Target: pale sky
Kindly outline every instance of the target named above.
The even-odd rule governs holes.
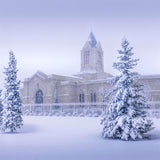
[[[160,2],[157,0],[0,0],[0,86],[2,86],[4,77],[2,72],[4,71],[3,67],[7,65],[8,61],[8,51],[12,49],[16,56],[18,62],[19,78],[22,80],[34,74],[36,70],[40,70],[48,74],[57,74],[70,75],[75,74],[80,71],[80,52],[90,33],[92,30],[98,42],[100,40],[104,53],[104,71],[112,74],[116,71],[111,66],[116,59],[117,55],[117,50],[120,49],[121,40],[126,37],[134,48],[135,58],[141,59],[136,70],[141,74],[160,74]]]

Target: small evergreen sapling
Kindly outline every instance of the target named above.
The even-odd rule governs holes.
[[[9,61],[7,69],[6,67],[4,73],[6,77],[5,78],[5,82],[4,99],[4,104],[3,102],[4,107],[3,111],[3,115],[2,120],[3,118],[2,129],[4,131],[8,131],[13,132],[15,131],[23,125],[22,121],[22,113],[21,109],[22,103],[20,96],[19,90],[20,88],[20,81],[17,81],[17,71],[18,73],[17,66],[17,62],[15,58],[14,54],[11,50],[9,53]]]
[[[111,94],[111,98],[107,114],[102,120],[102,123],[104,126],[103,130],[102,135],[104,138],[116,138],[124,140],[132,140],[141,139],[143,138],[143,134],[151,130],[152,128],[152,122],[147,116],[147,112],[144,110],[148,108],[145,98],[143,94],[143,86],[138,83],[138,73],[132,71],[137,64],[138,59],[132,59],[131,56],[133,55],[132,50],[133,49],[129,47],[129,43],[127,40],[123,40],[122,43],[122,50],[118,51],[119,55],[118,60],[119,58],[119,62],[113,64],[113,67],[119,71],[120,73],[121,74],[112,79],[113,89],[113,90]]]

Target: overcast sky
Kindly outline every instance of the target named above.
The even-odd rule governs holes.
[[[69,75],[74,74],[80,71],[80,51],[88,38],[90,32],[93,31],[97,40],[100,41],[104,52],[104,63],[105,71],[114,74],[115,71],[112,68],[112,63],[116,60],[117,54],[117,50],[120,49],[121,40],[126,37],[134,48],[135,58],[140,58],[140,61],[137,70],[140,74],[160,74],[160,2],[157,0],[0,0],[0,86],[3,82],[3,67],[7,65],[8,61],[8,51],[13,50],[18,61],[19,77],[21,80],[34,74],[36,70],[40,70],[48,74],[58,74]]]

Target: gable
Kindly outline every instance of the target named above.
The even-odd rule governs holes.
[[[37,71],[30,79],[30,81],[42,80],[48,78],[48,76],[44,73],[40,71]]]

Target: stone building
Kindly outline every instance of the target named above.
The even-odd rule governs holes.
[[[89,102],[103,102],[103,98],[104,92],[112,90],[111,89],[110,81],[113,76],[111,74],[104,72],[103,51],[100,42],[97,41],[93,33],[91,32],[87,41],[83,47],[81,51],[81,69],[79,73],[73,76],[66,76],[51,74],[53,75],[47,75],[38,70],[33,76],[24,80],[23,84],[22,94],[22,98],[23,104],[47,103],[66,103]],[[147,98],[152,106],[158,108],[160,99],[160,75],[150,75],[146,76],[141,76],[139,80],[144,84],[145,92]]]

